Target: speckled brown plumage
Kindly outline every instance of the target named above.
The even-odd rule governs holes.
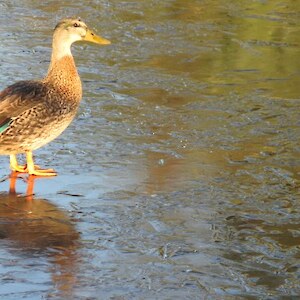
[[[56,26],[53,39],[53,48],[50,65],[47,76],[43,80],[29,81],[20,81],[4,89],[0,94],[0,154],[6,154],[11,156],[11,168],[16,171],[25,172],[34,175],[42,175],[51,176],[57,174],[52,170],[41,170],[32,165],[32,151],[38,149],[51,141],[61,134],[71,122],[76,114],[82,94],[82,90],[80,78],[77,72],[74,60],[71,54],[70,47],[73,42],[83,40],[89,41],[100,44],[109,44],[109,41],[99,37],[89,30],[85,24],[79,19],[65,19]],[[27,157],[27,166],[17,166],[15,155],[19,153],[26,153]]]
[[[75,116],[82,94],[80,79],[76,71],[75,66],[71,57],[64,57],[56,64],[56,68],[51,70],[49,75],[42,81],[21,81],[5,89],[0,95],[1,102],[0,105],[0,120],[11,118],[10,126],[0,136],[0,154],[13,154],[22,153],[35,150],[48,143],[54,139],[65,130]],[[64,66],[62,71],[60,64]]]

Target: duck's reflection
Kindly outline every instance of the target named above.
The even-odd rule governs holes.
[[[17,193],[15,187],[18,176],[13,172],[10,177],[10,185],[9,192],[0,192],[0,236],[9,253],[13,249],[21,250],[22,254],[33,256],[45,257],[51,262],[51,266],[49,270],[56,292],[65,298],[71,297],[73,288],[75,284],[78,265],[78,259],[77,252],[79,245],[79,235],[71,221],[68,215],[46,199],[35,198],[33,192],[35,177],[29,176],[27,184],[27,191],[25,196]]]

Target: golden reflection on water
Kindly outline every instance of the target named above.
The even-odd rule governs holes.
[[[239,171],[247,169],[247,162],[257,158],[261,158],[265,155],[275,155],[274,148],[256,144],[250,143],[246,145],[244,150],[197,149],[193,150],[185,150],[181,151],[182,158],[169,156],[171,155],[151,151],[147,152],[148,176],[146,180],[147,193],[153,193],[161,191],[169,191],[180,190],[187,182],[212,180],[210,178],[223,177],[226,173],[234,174]],[[240,176],[236,178],[241,184],[249,185],[249,190],[255,180],[249,176]]]
[[[27,257],[36,256],[37,252],[41,257],[45,257],[51,263],[48,271],[51,275],[53,285],[57,288],[57,292],[60,296],[69,298],[72,294],[72,291],[76,284],[76,275],[78,271],[78,256],[76,252],[79,247],[79,235],[67,214],[46,199],[35,198],[33,194],[34,183],[35,179],[34,176],[29,176],[27,186],[26,196],[16,193],[15,186],[18,179],[16,173],[13,172],[10,177],[10,189],[9,193],[4,192],[0,193],[0,229],[2,241],[9,241],[13,243],[6,247],[7,251],[18,249]]]
[[[281,3],[277,1],[267,1],[239,2],[232,5],[226,1],[183,1],[178,0],[166,4],[162,2],[150,7],[145,11],[142,19],[147,18],[158,23],[171,20],[184,22],[181,26],[174,26],[167,30],[162,27],[161,32],[152,32],[152,39],[159,39],[162,45],[157,45],[157,51],[148,51],[149,43],[144,42],[144,58],[137,62],[133,60],[122,63],[121,67],[130,69],[134,67],[154,69],[168,75],[180,75],[189,82],[186,89],[192,89],[192,84],[207,85],[201,94],[214,95],[228,94],[232,89],[241,94],[246,94],[255,90],[265,90],[271,97],[297,98],[300,92],[298,82],[300,64],[297,51],[300,40],[296,25],[296,16],[293,11],[298,9],[295,1],[289,1]],[[130,15],[121,14],[120,18],[134,22]],[[159,21],[155,14],[157,10],[161,11]],[[148,37],[140,36],[142,41]],[[290,23],[285,22],[290,18]],[[183,104],[187,101],[183,99]]]

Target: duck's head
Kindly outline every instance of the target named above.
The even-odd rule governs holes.
[[[74,42],[81,41],[85,41],[103,45],[107,45],[110,44],[110,41],[96,34],[91,30],[87,26],[80,18],[68,18],[64,19],[57,24],[54,31],[53,40],[53,50],[58,50],[62,56],[65,52],[69,52],[71,46]]]

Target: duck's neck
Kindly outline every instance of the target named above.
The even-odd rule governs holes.
[[[65,44],[61,46],[54,42],[53,47],[50,66],[47,75],[42,82],[51,84],[55,88],[60,92],[67,96],[71,100],[79,102],[81,98],[82,94],[81,80],[78,74],[74,60],[70,50],[70,45]]]

